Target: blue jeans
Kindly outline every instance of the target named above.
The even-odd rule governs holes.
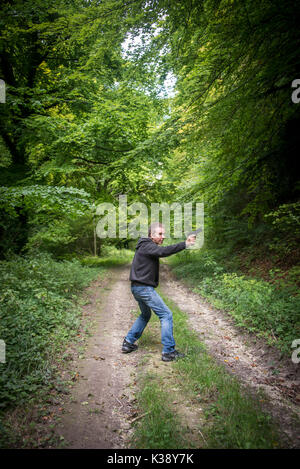
[[[175,341],[173,335],[173,317],[172,313],[152,286],[141,286],[133,285],[131,288],[132,293],[139,305],[141,313],[134,323],[127,335],[126,339],[128,342],[133,344],[142,334],[146,326],[150,319],[152,310],[156,313],[160,320],[161,324],[161,340],[163,347],[162,353],[169,353],[175,351]]]

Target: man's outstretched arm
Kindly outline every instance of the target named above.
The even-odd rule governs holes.
[[[144,248],[143,253],[151,256],[158,257],[167,257],[183,250],[187,247],[195,243],[195,235],[190,235],[185,241],[171,245],[163,247],[164,246],[160,246],[153,242],[154,243],[147,243]]]

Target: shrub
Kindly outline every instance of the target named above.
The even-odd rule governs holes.
[[[82,266],[78,260],[71,261],[57,262],[48,255],[40,254],[34,258],[24,257],[16,257],[12,260],[0,262],[0,273],[2,280],[0,287],[0,338],[6,342],[6,363],[0,363],[0,406],[4,408],[14,403],[19,403],[28,399],[37,388],[50,382],[53,372],[51,363],[53,357],[64,344],[68,340],[75,335],[79,327],[81,313],[75,302],[77,292],[90,283],[96,272]]]

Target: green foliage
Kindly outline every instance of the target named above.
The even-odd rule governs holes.
[[[128,249],[118,249],[112,246],[104,246],[102,249],[102,253],[101,257],[92,256],[88,256],[82,257],[80,259],[81,264],[85,266],[93,267],[104,266],[110,266],[127,264],[131,262],[133,258],[134,252]]]
[[[56,262],[49,255],[43,254],[35,257],[17,258],[0,263],[1,278],[0,295],[1,314],[0,329],[0,336],[6,345],[6,363],[0,364],[1,371],[0,380],[0,397],[2,409],[6,407],[22,403],[33,397],[40,387],[50,385],[55,373],[55,359],[68,341],[75,336],[80,325],[80,310],[76,303],[78,292],[92,280],[97,272],[81,266],[79,261],[72,261]]]
[[[272,225],[274,236],[272,237],[272,241],[269,245],[270,249],[280,254],[282,257],[289,254],[299,246],[300,236],[300,202],[296,202],[298,203],[283,204],[279,206],[277,210],[274,210],[264,216]]]
[[[299,195],[299,185],[297,173],[297,149],[299,145],[299,107],[291,102],[291,83],[299,68],[299,59],[295,46],[298,42],[298,34],[295,20],[300,17],[292,1],[285,2],[284,7],[277,2],[246,0],[214,2],[207,0],[201,2],[159,2],[155,5],[158,29],[142,52],[142,58],[149,63],[154,56],[164,56],[165,70],[171,70],[177,79],[176,88],[177,93],[171,101],[171,117],[165,121],[160,130],[160,140],[174,140],[174,151],[163,180],[169,182],[177,199],[200,201],[205,203],[206,216],[210,217],[209,239],[213,242],[217,236],[220,244],[234,241],[248,243],[254,227],[271,234],[263,222],[264,215],[278,208],[282,203],[298,201]],[[153,5],[145,7],[146,13],[142,20],[146,20]],[[148,32],[153,17],[147,22]]]
[[[17,233],[11,246],[12,251],[19,252],[25,247],[38,247],[52,251],[80,244],[79,234],[75,235],[70,218],[84,216],[87,194],[96,202],[112,199],[121,193],[129,193],[133,200],[139,196],[146,200],[153,191],[155,199],[160,192],[156,175],[161,171],[157,164],[166,158],[166,152],[151,142],[151,136],[168,108],[165,102],[153,92],[148,94],[134,62],[125,57],[122,47],[129,25],[139,13],[135,5],[124,5],[120,0],[97,2],[54,0],[47,2],[28,0],[12,4],[5,2],[0,9],[1,36],[0,73],[6,84],[6,103],[0,105],[1,135],[1,166],[5,168],[0,177],[3,217],[2,226],[10,229],[14,222]],[[6,232],[4,234],[0,249],[7,253]],[[147,90],[156,79],[148,74]],[[56,226],[51,226],[55,216]]]
[[[76,240],[76,237],[72,237],[70,234],[70,225],[66,221],[54,220],[48,229],[44,227],[35,234],[36,235],[31,236],[27,244],[27,249],[32,250],[36,247],[41,248],[46,251],[54,251],[55,249],[56,254],[63,253],[68,245]]]
[[[290,353],[292,341],[300,335],[300,301],[297,284],[291,281],[297,278],[297,272],[291,274],[290,281],[285,281],[283,285],[275,284],[256,278],[251,278],[233,271],[229,272],[220,258],[213,251],[204,250],[199,253],[178,256],[176,260],[169,261],[174,265],[174,272],[181,278],[188,279],[189,285],[194,287],[194,291],[206,298],[216,307],[224,310],[234,318],[237,325],[265,338],[268,342],[276,347],[284,354],[288,356]]]
[[[202,1],[149,2],[144,0],[126,3],[119,0],[97,2],[54,0],[47,2],[29,0],[12,4],[6,2],[1,6],[0,17],[2,41],[0,71],[7,86],[7,103],[0,106],[1,138],[2,185],[15,187],[21,183],[29,187],[47,186],[83,189],[98,202],[105,200],[114,201],[119,194],[128,194],[129,202],[139,200],[147,203],[164,200],[172,202],[190,200],[204,202],[208,223],[207,238],[213,243],[249,244],[254,235],[259,242],[265,237],[268,244],[271,234],[265,215],[276,211],[285,204],[294,204],[300,194],[296,171],[299,142],[299,107],[291,102],[291,83],[299,67],[299,58],[295,51],[298,39],[297,21],[298,13],[292,1],[285,2],[284,9],[279,2],[245,0],[214,2],[208,0]],[[55,230],[49,228],[50,220],[40,224],[29,213],[22,217],[18,211],[18,232],[22,231],[13,244],[23,247],[30,236],[30,228],[34,225],[34,240],[49,249],[52,237],[62,249],[78,240],[69,227],[69,220],[62,220]],[[288,237],[281,229],[271,247],[283,256],[293,249],[292,225],[287,223]],[[173,98],[164,95],[163,84],[169,74],[176,77],[176,92]],[[5,223],[11,224],[7,217],[14,210],[6,201]]]
[[[32,214],[46,214],[45,217],[46,218],[52,215],[58,215],[61,211],[65,211],[70,216],[77,216],[84,215],[84,209],[91,209],[92,205],[88,200],[90,196],[84,190],[71,187],[57,187],[33,185],[34,186],[8,187],[0,187],[0,191],[1,201],[0,208],[6,211],[12,216],[17,216],[16,209],[21,208],[25,211],[31,211]]]
[[[143,377],[141,385],[142,389],[138,396],[138,402],[141,409],[147,410],[147,414],[144,418],[142,424],[138,428],[135,434],[134,441],[135,448],[158,449],[168,449],[185,447],[184,435],[177,415],[173,410],[167,392],[162,390],[162,385],[156,377],[149,374]]]
[[[75,220],[79,220],[91,213],[92,207],[89,194],[83,190],[71,187],[59,187],[34,185],[32,186],[0,187],[0,210],[2,214],[2,219],[0,223],[2,230],[2,234],[0,238],[0,250],[7,256],[16,248],[15,241],[17,237],[24,236],[23,247],[26,243],[26,249],[33,249],[40,248],[46,250],[52,251],[56,248],[61,250],[78,238],[72,232],[72,227],[74,227]]]

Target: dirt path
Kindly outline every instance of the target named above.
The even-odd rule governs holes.
[[[103,449],[108,448],[125,448],[131,430],[130,419],[131,403],[134,398],[131,388],[139,356],[135,354],[125,355],[121,353],[121,345],[124,337],[132,321],[131,309],[136,309],[136,304],[130,291],[128,279],[129,267],[113,268],[104,282],[99,281],[92,284],[88,290],[90,301],[84,308],[84,315],[97,323],[83,359],[73,362],[72,366],[77,370],[78,378],[72,390],[71,399],[64,404],[64,413],[56,430],[65,444],[65,448]]]
[[[65,443],[65,448],[127,448],[132,431],[132,424],[136,390],[135,379],[138,365],[147,351],[140,347],[138,352],[125,355],[121,353],[121,343],[133,320],[133,316],[129,311],[138,309],[130,291],[129,277],[129,266],[111,269],[105,280],[100,280],[92,284],[87,291],[90,302],[84,308],[84,316],[86,321],[95,321],[95,326],[86,351],[82,359],[76,358],[72,363],[72,369],[77,371],[75,385],[63,404],[63,413],[55,431]],[[233,321],[225,315],[205,303],[201,298],[175,279],[166,265],[161,265],[161,287],[163,292],[188,314],[191,327],[199,334],[199,338],[206,344],[208,351],[246,386],[254,391],[263,389],[267,397],[264,403],[266,410],[273,415],[278,422],[282,431],[289,439],[294,447],[300,448],[299,427],[295,422],[294,415],[299,415],[298,401],[299,397],[299,367],[289,360],[281,361],[278,353],[243,332],[233,325]],[[160,369],[163,363],[160,359],[160,344],[158,339],[156,348],[152,353],[156,368]]]
[[[300,414],[299,404],[300,400],[300,365],[293,363],[291,359],[281,359],[279,352],[270,347],[262,340],[258,339],[235,326],[233,319],[224,313],[215,309],[176,279],[166,265],[161,265],[162,290],[164,294],[177,304],[180,309],[188,314],[190,326],[198,333],[201,341],[205,343],[210,354],[226,367],[228,371],[238,377],[243,384],[255,392],[263,390],[267,398],[263,400],[263,406],[267,412],[271,414],[277,422],[283,434],[295,448],[300,448],[300,428],[299,424]]]

